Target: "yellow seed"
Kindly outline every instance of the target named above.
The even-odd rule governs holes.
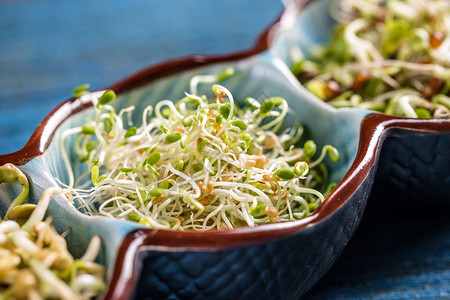
[[[229,172],[223,175],[222,176],[222,181],[227,182],[231,182],[233,179],[233,172],[229,171]]]
[[[270,181],[272,179],[271,176],[272,175],[266,174],[265,174],[262,176],[263,180],[268,181]]]
[[[273,137],[269,137],[265,139],[264,144],[266,148],[270,149],[274,147],[276,143],[275,139]]]
[[[164,200],[165,196],[164,194],[158,196],[154,199],[153,199],[152,203],[155,204],[157,204]]]
[[[269,217],[270,222],[273,223],[277,223],[279,221],[277,217]]]
[[[205,186],[205,184],[203,184],[203,192],[206,194],[212,193],[211,192],[214,188],[214,183],[212,181],[208,181]]]
[[[277,217],[278,215],[278,209],[275,207],[266,207],[265,212],[269,217]]]
[[[263,150],[262,147],[257,144],[255,144],[253,149],[253,153],[251,154],[256,155],[261,155],[263,154]]]
[[[126,180],[127,178],[127,176],[125,174],[121,173],[118,177],[117,179],[120,180]]]
[[[215,119],[218,114],[219,114],[216,110],[212,109],[209,109],[207,114],[209,118],[213,119],[213,120],[215,123]]]
[[[262,155],[258,157],[256,161],[255,167],[258,168],[262,168],[267,164],[269,160],[265,155]]]
[[[220,132],[222,129],[222,125],[220,124],[218,124],[215,129],[216,130],[216,134]],[[220,138],[224,133],[223,131],[220,135]]]
[[[182,126],[178,126],[172,131],[176,132],[183,133],[185,132],[184,128],[180,127]]]
[[[256,165],[256,161],[251,159],[247,159],[245,162],[245,165],[250,167],[254,167]]]
[[[199,200],[199,203],[203,205],[204,206],[206,206],[210,204],[210,200],[206,198],[202,198],[204,199]]]
[[[28,218],[34,210],[35,209],[37,205],[33,204],[25,203],[27,204],[23,204],[15,206],[9,213],[8,216],[8,218],[12,220],[19,219],[28,219]]]

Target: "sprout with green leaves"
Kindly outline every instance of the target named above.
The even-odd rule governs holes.
[[[246,106],[239,107],[232,94],[225,86],[213,83],[210,97],[196,94],[198,84],[227,76],[218,76],[198,75],[191,80],[191,91],[177,102],[165,100],[144,109],[142,125],[133,128],[131,136],[122,118],[123,111],[131,112],[132,108],[126,108],[117,114],[112,106],[96,106],[99,101],[94,94],[90,95],[96,110],[94,119],[78,129],[73,127],[67,134],[76,134],[77,152],[83,158],[89,153],[86,164],[91,170],[92,188],[85,189],[81,186],[69,185],[80,209],[89,214],[96,214],[130,220],[152,228],[183,230],[198,230],[227,229],[300,219],[311,214],[325,198],[321,192],[326,192],[328,172],[323,161],[327,153],[333,163],[339,158],[336,150],[330,146],[324,147],[320,156],[314,159],[317,147],[313,141],[306,142],[304,150],[299,146],[304,128],[298,124],[283,130],[282,126],[289,111],[287,101],[279,97],[271,97],[261,101],[251,98],[245,99]],[[81,129],[87,126],[94,129],[96,135],[85,135]],[[96,145],[88,152],[85,148],[88,140]],[[109,125],[105,126],[105,120],[109,120]],[[90,178],[86,175],[80,178]],[[223,74],[232,74],[228,71]]]
[[[332,15],[338,22],[329,43],[312,50],[308,58],[301,58],[292,65],[291,70],[311,93],[335,107],[351,107],[374,110],[388,114],[416,118],[450,118],[450,103],[446,101],[436,101],[436,98],[450,97],[450,1],[444,0],[423,1],[399,0],[334,0],[330,7]]]

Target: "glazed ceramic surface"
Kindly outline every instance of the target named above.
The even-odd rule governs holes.
[[[326,12],[329,1],[314,1],[300,11],[295,7],[288,10],[268,34],[263,35],[257,45],[247,52],[216,58],[191,57],[151,67],[112,86],[119,98],[113,104],[119,109],[134,105],[133,121],[139,125],[142,108],[164,99],[178,100],[188,91],[190,77],[199,74],[217,74],[232,66],[237,73],[222,83],[230,90],[238,102],[250,96],[260,100],[273,96],[285,97],[292,110],[285,127],[300,121],[305,128],[307,137],[313,138],[319,145],[332,144],[341,152],[341,161],[330,165],[330,180],[340,184],[312,216],[299,221],[214,232],[177,232],[147,229],[136,223],[99,217],[86,217],[62,196],[55,196],[48,211],[60,233],[69,227],[68,244],[75,256],[82,253],[92,235],[99,234],[104,242],[100,259],[108,268],[108,288],[102,296],[106,299],[255,299],[297,299],[311,287],[330,267],[342,251],[357,227],[374,184],[386,185],[403,199],[418,199],[431,193],[436,202],[448,204],[450,174],[449,170],[450,125],[448,121],[430,120],[426,121],[389,117],[358,109],[334,109],[307,92],[289,71],[293,55],[288,49],[295,42],[306,54],[314,44],[326,42],[333,22]],[[0,157],[0,163],[12,162],[19,165],[31,182],[31,198],[35,203],[46,188],[68,182],[67,171],[61,146],[68,150],[68,159],[75,174],[79,175],[87,170],[71,150],[74,142],[72,138],[62,139],[64,130],[82,124],[92,118],[93,110],[86,97],[65,102],[46,118],[26,146],[17,153]],[[2,184],[0,188],[0,209],[3,213],[18,190],[18,186]],[[203,83],[198,90],[201,94],[212,95],[211,86]]]

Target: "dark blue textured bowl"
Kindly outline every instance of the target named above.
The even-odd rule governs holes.
[[[359,223],[370,193],[396,192],[405,203],[414,198],[419,202],[428,194],[440,205],[448,205],[449,181],[450,120],[420,120],[392,117],[356,109],[334,109],[307,92],[289,71],[290,57],[286,50],[292,33],[285,24],[295,25],[294,38],[306,51],[311,44],[325,41],[333,23],[325,11],[329,1],[323,0],[303,5],[311,1],[300,1],[286,11],[277,23],[262,34],[255,47],[244,52],[217,57],[194,56],[166,62],[148,68],[111,86],[119,96],[115,104],[117,108],[134,105],[139,109],[162,99],[179,99],[188,88],[189,79],[195,74],[217,74],[231,65],[237,73],[223,83],[238,100],[250,96],[280,96],[285,98],[309,133],[319,145],[332,144],[340,150],[342,158],[338,164],[330,165],[330,180],[340,183],[313,215],[298,221],[211,232],[181,232],[147,229],[136,223],[100,217],[89,217],[82,214],[61,196],[55,196],[48,210],[58,230],[63,231],[70,227],[68,238],[69,247],[75,256],[81,254],[91,236],[99,233],[104,243],[100,259],[108,268],[108,288],[103,295],[103,299],[255,299],[297,299],[311,287],[331,266],[343,250]],[[30,198],[35,202],[46,188],[57,185],[55,178],[67,183],[67,176],[59,148],[63,130],[80,124],[94,112],[89,101],[83,98],[65,101],[44,119],[23,149],[11,154],[0,156],[0,163],[15,163],[27,175],[31,184]],[[0,188],[0,211],[4,212],[18,190],[18,186],[2,184]],[[84,168],[74,157],[70,156],[74,172],[79,174]],[[65,146],[69,149],[73,140],[68,139]],[[208,93],[208,86],[199,92]]]

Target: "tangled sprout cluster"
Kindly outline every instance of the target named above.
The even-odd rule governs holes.
[[[327,154],[332,161],[339,160],[338,150],[327,144],[316,156],[317,146],[312,140],[307,141],[302,148],[298,146],[304,129],[300,126],[282,130],[282,123],[289,111],[287,100],[277,97],[268,98],[260,102],[252,98],[245,99],[245,108],[238,107],[230,91],[223,86],[215,84],[211,88],[215,96],[211,99],[196,94],[196,85],[201,82],[217,81],[221,76],[196,76],[191,81],[191,93],[185,93],[185,97],[176,102],[161,100],[154,106],[147,106],[142,112],[142,126],[125,128],[123,115],[131,112],[135,107],[126,108],[117,113],[109,103],[115,96],[112,91],[107,91],[98,98],[83,89],[79,90],[92,100],[95,107],[95,119],[82,126],[68,130],[64,136],[76,134],[76,151],[81,159],[89,166],[89,174],[85,174],[84,178],[91,176],[93,187],[82,186],[71,177],[73,199],[89,214],[96,214],[138,222],[153,228],[181,230],[201,230],[226,229],[299,219],[310,215],[324,199],[322,192],[327,193],[328,172],[323,161]]]
[[[25,175],[15,166],[11,164],[6,164],[0,167],[0,183],[11,183],[18,180],[22,185],[22,191],[14,200],[9,207],[3,219],[0,218],[0,299],[33,299],[37,300],[48,299],[80,300],[89,299],[99,294],[105,287],[104,279],[105,273],[105,267],[95,262],[101,243],[99,236],[93,237],[84,255],[78,259],[74,259],[67,249],[67,244],[63,236],[58,233],[51,224],[51,218],[43,220],[52,195],[64,191],[58,188],[50,188],[45,191],[38,204],[24,203],[28,196],[29,184]]]
[[[341,0],[332,2],[331,13],[338,21],[329,44],[313,50],[309,58],[298,61],[292,66],[292,71],[308,90],[321,99],[336,107],[354,107],[374,110],[388,114],[416,118],[450,118],[450,2],[446,0]]]

